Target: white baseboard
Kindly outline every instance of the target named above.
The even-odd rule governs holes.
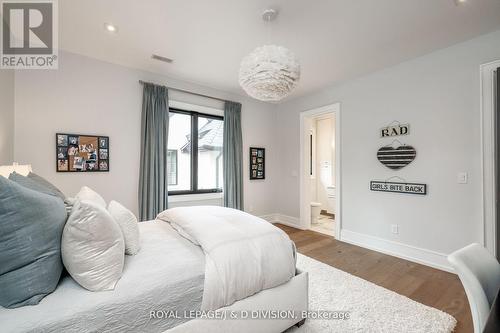
[[[273,214],[264,215],[260,216],[260,217],[266,220],[271,223],[278,223],[295,228],[302,230],[306,229],[300,225],[300,220],[297,218],[277,213]]]
[[[340,241],[348,243],[379,252],[403,259],[453,273],[455,272],[447,260],[447,255],[442,253],[413,246],[373,236],[359,233],[344,229],[342,229],[341,234]],[[277,223],[303,230],[307,230],[300,225],[300,219],[278,213],[261,216],[260,217],[271,223]]]
[[[340,240],[348,243],[400,258],[449,272],[454,273],[453,269],[447,261],[447,255],[442,253],[437,252],[405,244],[351,231],[342,228],[341,233],[341,238]]]

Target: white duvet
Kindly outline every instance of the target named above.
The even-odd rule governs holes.
[[[201,247],[206,256],[205,277],[202,310],[211,310],[230,305],[236,301],[252,295],[264,289],[272,288],[288,281],[295,275],[294,247],[292,242],[283,231],[264,220],[238,210],[213,206],[198,206],[196,207],[181,207],[169,209],[159,214],[157,219],[167,222],[182,235]]]

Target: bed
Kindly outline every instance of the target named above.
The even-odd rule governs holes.
[[[203,319],[180,315],[204,309],[203,303],[205,288],[205,269],[207,257],[201,247],[186,238],[165,221],[152,221],[139,223],[142,249],[136,256],[127,256],[122,277],[112,292],[91,292],[81,287],[68,275],[62,278],[56,291],[47,296],[37,305],[11,309],[0,308],[0,323],[4,332],[166,332],[170,333],[195,332],[280,332],[301,321],[300,312],[307,310],[308,298],[307,288],[308,278],[306,272],[297,272],[290,280],[275,287],[266,289],[221,308],[217,307],[216,312],[229,311],[235,312],[256,310],[260,311],[269,310],[294,311],[298,316],[277,320],[251,320],[245,319],[233,320]]]
[[[174,309],[183,310],[200,309],[202,299],[204,279],[204,255],[200,248],[192,245],[189,241],[182,237],[166,223],[152,222],[140,223],[142,249],[136,256],[127,256],[123,274],[114,291],[92,292],[81,287],[69,276],[64,276],[55,292],[45,297],[37,306],[26,306],[14,309],[0,308],[0,321],[3,332],[159,332],[184,323],[183,319],[170,318],[166,320],[150,320],[150,311],[157,310]]]

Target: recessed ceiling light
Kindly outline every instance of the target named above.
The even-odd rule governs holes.
[[[466,3],[468,1],[466,0],[455,0],[455,4],[458,5],[462,5]]]
[[[116,30],[118,30],[116,26],[110,23],[106,23],[105,22],[104,27],[108,32],[114,33],[118,31]]]

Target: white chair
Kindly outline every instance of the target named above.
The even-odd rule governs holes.
[[[448,259],[458,275],[464,287],[470,306],[473,320],[474,332],[481,333],[487,320],[491,306],[497,294],[500,284],[500,265],[496,258],[491,255],[484,247],[478,244],[474,243],[463,248],[449,255]]]

